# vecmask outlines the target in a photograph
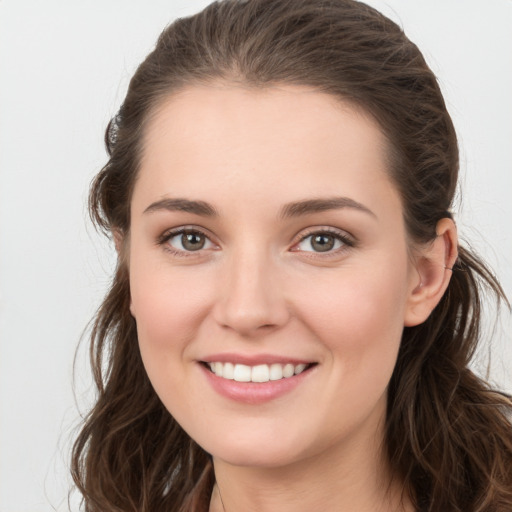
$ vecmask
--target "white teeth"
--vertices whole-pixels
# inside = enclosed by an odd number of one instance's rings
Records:
[[[286,364],[283,369],[283,376],[284,378],[288,378],[294,375],[294,365],[290,364]]]
[[[294,370],[294,374],[297,375],[301,373],[305,370],[307,365],[305,364],[300,364],[296,366],[295,366]]]
[[[252,368],[251,377],[251,381],[254,382],[269,382],[270,372],[268,365],[264,364],[262,365],[255,366]]]
[[[223,376],[223,364],[219,362],[217,362],[213,364],[215,365],[214,373],[219,376]]]
[[[272,364],[270,367],[270,377],[269,375],[270,380],[279,380],[283,378],[283,369],[281,364]]]
[[[251,380],[251,367],[249,366],[244,365],[240,364],[236,364],[234,368],[234,380],[238,382],[250,382]]]
[[[279,380],[283,378],[288,378],[301,373],[307,368],[308,364],[303,364],[293,365],[292,363],[282,364],[275,363],[270,365],[265,364],[257,365],[252,367],[248,365],[216,362],[212,362],[207,364],[213,373],[219,377],[240,382],[248,382],[261,383]]]
[[[219,375],[226,379],[233,380],[234,378],[234,366],[233,364],[228,362],[229,363],[224,363],[223,366],[222,375]],[[217,363],[221,365],[223,364],[221,363]],[[218,375],[217,373],[216,373],[215,371],[216,375]]]

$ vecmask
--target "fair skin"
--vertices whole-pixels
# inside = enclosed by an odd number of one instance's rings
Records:
[[[445,291],[455,257],[456,237],[454,224],[446,219],[438,223],[438,237],[426,247],[412,247],[406,235],[399,194],[387,174],[386,141],[376,122],[358,109],[310,88],[284,85],[257,90],[226,83],[187,87],[162,103],[147,126],[140,172],[133,192],[130,235],[125,246],[130,273],[131,311],[136,320],[142,359],[156,393],[186,432],[213,456],[217,484],[212,497],[210,511],[379,511],[412,510],[406,496],[400,501],[401,483],[391,475],[382,450],[387,386],[395,364],[403,327],[424,321]],[[288,363],[296,375],[279,378]],[[234,379],[227,366],[241,364]],[[244,382],[247,373],[259,382]],[[278,371],[270,381],[271,365]]]

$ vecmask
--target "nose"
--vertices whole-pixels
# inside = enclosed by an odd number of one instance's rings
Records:
[[[222,328],[234,331],[243,337],[252,338],[274,331],[286,324],[290,315],[283,288],[280,284],[279,271],[269,258],[254,251],[248,251],[243,255],[233,256],[226,264],[226,270],[222,277],[221,292],[214,308],[214,315],[217,322]]]

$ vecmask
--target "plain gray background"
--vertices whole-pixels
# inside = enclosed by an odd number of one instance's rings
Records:
[[[209,2],[200,0],[61,0],[0,0],[0,459],[0,512],[37,512],[68,509],[67,494],[70,483],[67,466],[72,432],[80,417],[73,395],[72,367],[75,350],[85,326],[102,299],[113,265],[113,248],[92,230],[86,216],[86,198],[89,181],[106,161],[103,145],[103,128],[119,106],[134,68],[152,47],[160,31],[173,18],[190,14]],[[456,217],[461,234],[483,253],[502,280],[507,293],[512,296],[512,0],[446,0],[370,0],[372,4],[403,25],[410,38],[417,43],[438,76],[460,138],[463,204],[456,207]],[[493,339],[491,380],[503,389],[512,390],[511,316],[505,314]],[[84,412],[91,396],[85,344],[78,356],[76,388],[78,404]]]

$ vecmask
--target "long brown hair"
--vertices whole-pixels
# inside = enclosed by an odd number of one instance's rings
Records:
[[[139,166],[144,128],[163,98],[187,85],[221,80],[236,81],[259,88],[278,83],[308,85],[361,107],[377,120],[388,139],[391,152],[389,172],[400,193],[409,237],[418,244],[435,238],[437,221],[449,216],[457,182],[458,154],[456,134],[435,77],[417,47],[407,39],[400,27],[367,5],[353,0],[226,0],[214,3],[195,16],[177,20],[163,31],[154,49],[136,71],[121,109],[106,129],[106,143],[110,159],[94,180],[90,193],[90,212],[95,223],[107,233],[118,232],[126,239],[130,228],[130,201]],[[467,367],[480,339],[481,303],[488,293],[506,301],[498,281],[476,256],[461,246],[448,290],[425,323],[404,330],[396,367],[389,386],[386,436],[388,457],[393,471],[401,478],[418,511],[512,511],[512,431],[508,418],[511,402],[492,390]],[[110,290],[96,316],[91,335],[90,357],[98,392],[96,404],[88,415],[73,448],[72,473],[88,512],[110,511],[141,512],[207,510],[214,479],[210,457],[187,435],[166,410],[151,387],[139,353],[135,323],[129,312],[130,293],[127,267],[121,255]]]

